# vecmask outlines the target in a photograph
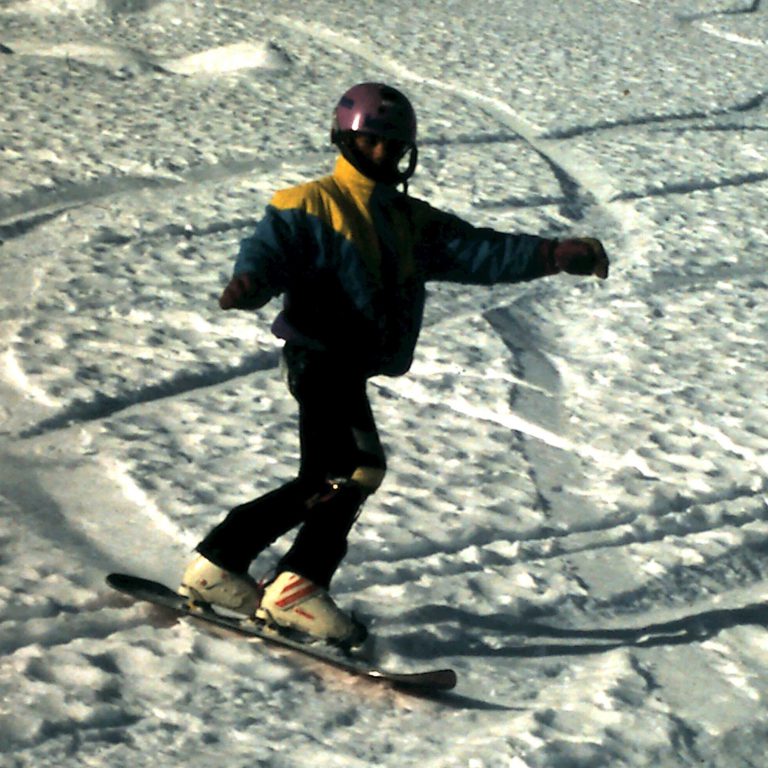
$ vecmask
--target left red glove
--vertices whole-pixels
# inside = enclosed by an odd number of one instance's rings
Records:
[[[249,300],[254,295],[256,287],[256,282],[255,277],[250,273],[246,272],[233,277],[223,291],[219,299],[219,304],[220,308],[226,310],[235,308],[240,309],[249,308]]]
[[[607,279],[609,271],[609,259],[601,242],[594,238],[573,238],[560,241],[551,241],[547,261],[548,270],[553,274],[560,272],[579,275],[594,275],[602,279]]]

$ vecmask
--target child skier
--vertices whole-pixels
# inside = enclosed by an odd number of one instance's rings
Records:
[[[365,628],[336,605],[328,593],[331,578],[347,552],[347,536],[365,499],[380,486],[387,466],[366,393],[366,380],[375,375],[399,376],[409,369],[422,320],[426,281],[437,280],[486,285],[524,281],[562,272],[607,278],[609,261],[599,240],[589,238],[558,241],[525,234],[508,234],[476,227],[407,195],[407,183],[417,164],[416,117],[409,100],[396,89],[377,83],[360,83],[344,93],[334,110],[331,139],[340,152],[333,174],[275,194],[254,234],[242,241],[233,276],[218,300],[222,309],[257,309],[281,293],[285,303],[272,328],[284,342],[283,356],[288,385],[299,406],[300,468],[295,481],[234,509],[197,545],[197,554],[183,574],[180,593],[329,641],[353,646],[365,637]],[[263,589],[247,573],[252,560],[277,538],[300,525],[295,541],[276,569],[276,577]]]

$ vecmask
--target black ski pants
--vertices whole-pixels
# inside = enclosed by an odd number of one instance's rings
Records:
[[[293,571],[326,588],[347,551],[347,537],[363,502],[381,484],[386,468],[386,462],[366,392],[366,376],[330,354],[307,349],[289,342],[284,349],[283,358],[290,391],[298,402],[301,458],[298,477],[280,488],[232,509],[223,521],[211,531],[197,547],[198,552],[223,568],[244,574],[254,559],[279,537],[300,526],[293,544],[277,566],[278,571]]]

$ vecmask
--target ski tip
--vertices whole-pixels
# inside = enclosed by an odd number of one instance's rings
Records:
[[[167,601],[171,597],[178,599],[178,594],[163,584],[152,580],[131,574],[121,573],[109,573],[105,579],[107,584],[114,589],[140,599],[163,598]]]
[[[128,577],[126,574],[116,573],[109,573],[105,578],[106,583],[113,588],[117,588],[125,582]]]
[[[129,588],[135,588],[140,585],[145,585],[153,582],[144,578],[130,574],[122,573],[108,573],[105,579],[107,584],[111,587],[118,590]]]
[[[458,681],[456,672],[452,669],[441,670],[442,679],[444,680],[444,686],[446,690],[450,690],[456,687]]]

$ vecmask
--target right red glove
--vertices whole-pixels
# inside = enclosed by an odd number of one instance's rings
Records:
[[[578,275],[594,275],[602,279],[607,279],[609,270],[609,260],[602,244],[597,238],[572,238],[557,242],[551,252],[551,256],[555,270]]]

